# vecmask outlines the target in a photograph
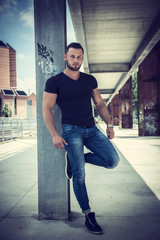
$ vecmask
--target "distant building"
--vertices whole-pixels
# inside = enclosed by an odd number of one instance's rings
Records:
[[[0,115],[1,117],[1,112],[5,104],[8,103],[12,111],[12,117],[35,117],[36,115],[36,96],[33,92],[32,94],[28,96],[25,91],[21,90],[17,90],[17,82],[16,61],[16,51],[8,44],[3,43],[5,42],[0,41]]]

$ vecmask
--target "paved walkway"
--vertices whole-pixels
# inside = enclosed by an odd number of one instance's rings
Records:
[[[136,130],[123,130],[115,129],[116,136],[112,143],[116,145],[121,160],[120,164],[115,170],[107,170],[86,164],[86,181],[92,210],[96,212],[98,221],[104,230],[104,234],[100,236],[96,236],[88,233],[84,226],[84,218],[75,199],[73,192],[71,192],[72,221],[37,221],[37,174],[36,151],[36,140],[32,139],[17,140],[9,143],[0,144],[0,172],[1,176],[0,187],[0,239],[5,240],[62,240],[97,239],[120,240],[160,240],[160,141],[160,137],[137,137]],[[104,130],[104,124],[100,127]]]
[[[112,139],[113,142],[118,148],[123,155],[132,166],[135,170],[142,178],[154,193],[159,200],[160,200],[160,137],[138,137],[138,130],[136,129],[120,129],[115,127],[115,137],[113,141]],[[105,125],[101,124],[103,125],[100,125],[104,132],[105,132]]]

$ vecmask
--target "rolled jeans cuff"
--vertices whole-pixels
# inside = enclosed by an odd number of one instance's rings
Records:
[[[87,210],[82,211],[82,213],[86,213],[90,211],[92,209],[90,208]]]

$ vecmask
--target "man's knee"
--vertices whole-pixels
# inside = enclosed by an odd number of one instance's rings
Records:
[[[118,165],[120,160],[118,156],[119,155],[115,156],[111,156],[106,162],[105,160],[105,167],[109,169],[115,169],[113,168],[117,167],[117,165]]]
[[[73,174],[73,182],[76,183],[80,183],[80,184],[85,182],[85,174],[84,170],[80,170],[78,171],[74,171]]]

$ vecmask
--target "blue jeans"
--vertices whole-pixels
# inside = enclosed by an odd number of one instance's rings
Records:
[[[119,162],[119,158],[117,153],[115,149],[109,139],[95,126],[90,127],[88,128],[71,125],[67,124],[62,124],[63,132],[63,137],[66,141],[69,144],[65,146],[71,166],[72,170],[73,180],[73,187],[75,195],[79,204],[81,208],[84,213],[90,210],[89,201],[86,188],[85,181],[85,163],[88,163],[107,168],[111,169],[117,166]],[[86,146],[92,152],[84,154],[84,146]]]

